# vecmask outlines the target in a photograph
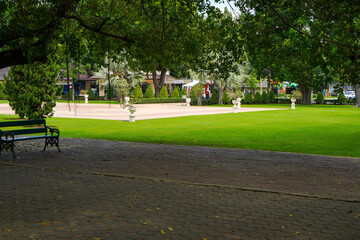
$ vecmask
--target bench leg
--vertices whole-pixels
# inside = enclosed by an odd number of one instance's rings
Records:
[[[47,140],[49,139],[45,138],[45,145],[43,149],[43,151],[45,151],[48,144],[48,141]]]
[[[17,158],[14,151],[14,142],[11,143],[11,148],[13,155],[14,158]]]
[[[59,138],[57,138],[57,142],[56,145],[58,149],[58,152],[61,152],[59,145]]]

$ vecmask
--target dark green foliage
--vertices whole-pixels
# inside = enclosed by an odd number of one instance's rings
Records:
[[[179,94],[180,97],[180,95],[181,90],[180,89],[177,85],[175,89],[177,89],[177,90]]]
[[[318,92],[316,99],[316,103],[319,104],[323,104],[325,99],[324,94],[322,92]]]
[[[268,98],[268,102],[271,103],[275,103],[276,99],[275,101],[275,95],[273,91],[271,90],[269,93]]]
[[[218,91],[215,87],[215,89],[213,89],[212,94],[210,98],[210,102],[214,104],[218,104],[218,97],[219,99],[218,95]]]
[[[48,65],[36,63],[27,65],[10,67],[9,76],[5,78],[6,82],[4,87],[4,91],[11,107],[15,112],[17,114],[22,118],[26,117],[30,119],[39,119],[54,115],[53,114],[53,108],[56,104],[55,97],[60,95],[62,91],[62,86],[56,87],[55,85],[57,76],[60,70],[56,64],[49,63]]]
[[[184,86],[180,93],[180,96],[187,95],[187,92],[185,87]]]
[[[171,95],[171,98],[180,98],[180,97],[179,93],[178,88],[175,88]]]
[[[114,95],[114,88],[112,85],[108,86],[107,86],[106,90],[107,88],[107,95],[106,95],[109,100],[113,99]]]
[[[141,85],[136,85],[136,86],[131,96],[133,98],[143,98],[143,95],[142,90],[140,86]]]
[[[268,96],[266,92],[264,90],[261,97],[262,99],[262,103],[268,103]]]
[[[165,99],[155,98],[147,98],[143,97],[145,98],[131,98],[132,103],[135,104],[143,104],[160,103],[184,103],[185,101],[184,99],[180,98],[169,98]]]
[[[226,92],[228,91],[224,91],[222,99],[223,103],[223,104],[227,104],[231,103],[231,99],[228,93]]]
[[[201,100],[203,96],[204,92],[203,89],[203,85],[202,85],[199,83],[197,84],[191,88],[191,90],[190,94],[191,98],[196,98],[197,100],[197,105],[202,105],[202,100]]]
[[[253,99],[251,93],[247,92],[249,93],[246,93],[244,99],[244,103],[249,104],[253,103]]]
[[[254,103],[260,104],[261,102],[262,104],[262,98],[259,92],[256,92],[254,98]]]
[[[165,85],[164,85],[161,90],[160,93],[159,97],[162,98],[168,98],[168,91]]]
[[[88,99],[90,100],[94,100],[95,99],[95,95],[91,88],[90,87],[87,91]]]
[[[154,94],[153,89],[151,84],[149,84],[145,92],[144,97],[145,98],[154,98]]]
[[[346,103],[346,99],[344,93],[342,92],[340,92],[338,96],[338,103],[341,104],[345,104]]]

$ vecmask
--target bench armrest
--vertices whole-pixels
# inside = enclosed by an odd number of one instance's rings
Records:
[[[13,141],[15,137],[14,133],[10,132],[1,132],[0,135],[0,140],[3,141],[1,140],[9,141],[9,140]]]
[[[53,136],[54,136],[55,133],[58,137],[60,133],[60,131],[56,128],[51,128],[47,126],[45,126],[48,132],[49,131],[52,137]]]

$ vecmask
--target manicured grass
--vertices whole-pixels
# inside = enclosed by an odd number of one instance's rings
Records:
[[[274,104],[276,105],[256,105],[260,107],[281,107],[283,110],[231,114],[224,114],[147,120],[137,121],[133,123],[109,120],[72,119],[56,118],[48,119],[48,125],[59,127],[62,137],[90,138],[126,141],[160,143],[222,147],[265,150],[344,156],[360,157],[360,110],[350,106],[333,106],[323,105],[303,106],[297,105],[295,110],[289,110],[290,106]],[[2,115],[0,120],[10,117]]]

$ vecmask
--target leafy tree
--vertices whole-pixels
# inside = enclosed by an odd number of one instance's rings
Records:
[[[262,94],[261,99],[262,97],[262,103],[268,103],[268,96],[266,92],[264,91]]]
[[[171,95],[171,98],[179,98],[180,97],[179,93],[178,88],[175,88]]]
[[[325,99],[324,94],[322,92],[318,92],[316,100],[317,105],[318,104],[323,104]]]
[[[187,95],[187,91],[185,87],[183,87],[180,93],[181,96],[185,95],[186,96]]]
[[[88,99],[90,100],[94,100],[95,99],[95,95],[91,88],[90,87],[87,91]]]
[[[154,96],[153,89],[151,84],[149,84],[145,92],[144,97],[145,98],[154,98]]]
[[[249,92],[245,94],[244,99],[244,103],[250,104],[253,103],[253,99],[251,93],[249,93]]]
[[[223,97],[222,98],[222,102],[223,104],[227,104],[231,103],[231,99],[228,93],[226,92],[228,91],[224,91]]]
[[[262,104],[262,99],[260,93],[258,92],[256,92],[254,98],[254,103],[260,104],[261,102]]]
[[[164,85],[161,90],[160,93],[159,97],[162,98],[168,98],[168,91],[165,85]]]
[[[210,102],[214,104],[218,104],[218,97],[219,99],[218,94],[218,92],[216,88],[214,88],[212,92],[212,94],[210,98]]]
[[[136,86],[132,94],[132,97],[135,98],[143,98],[143,95],[142,90],[140,86],[141,85],[136,85]]]
[[[271,90],[269,93],[268,99],[269,103],[275,103],[276,101],[275,95],[273,91]]]
[[[191,88],[191,96],[196,98],[197,100],[197,105],[200,106],[202,105],[202,98],[204,93],[203,88],[203,86],[199,83],[197,84]]]
[[[46,65],[38,63],[35,63],[22,66],[14,66],[10,68],[9,75],[6,79],[4,91],[11,107],[21,118],[27,117],[29,119],[39,119],[54,115],[53,114],[53,108],[56,104],[56,97],[61,94],[61,87],[55,87],[56,78],[60,70],[56,64],[48,64]]]
[[[340,92],[338,96],[338,103],[341,104],[341,105],[346,103],[346,98],[343,92]]]

